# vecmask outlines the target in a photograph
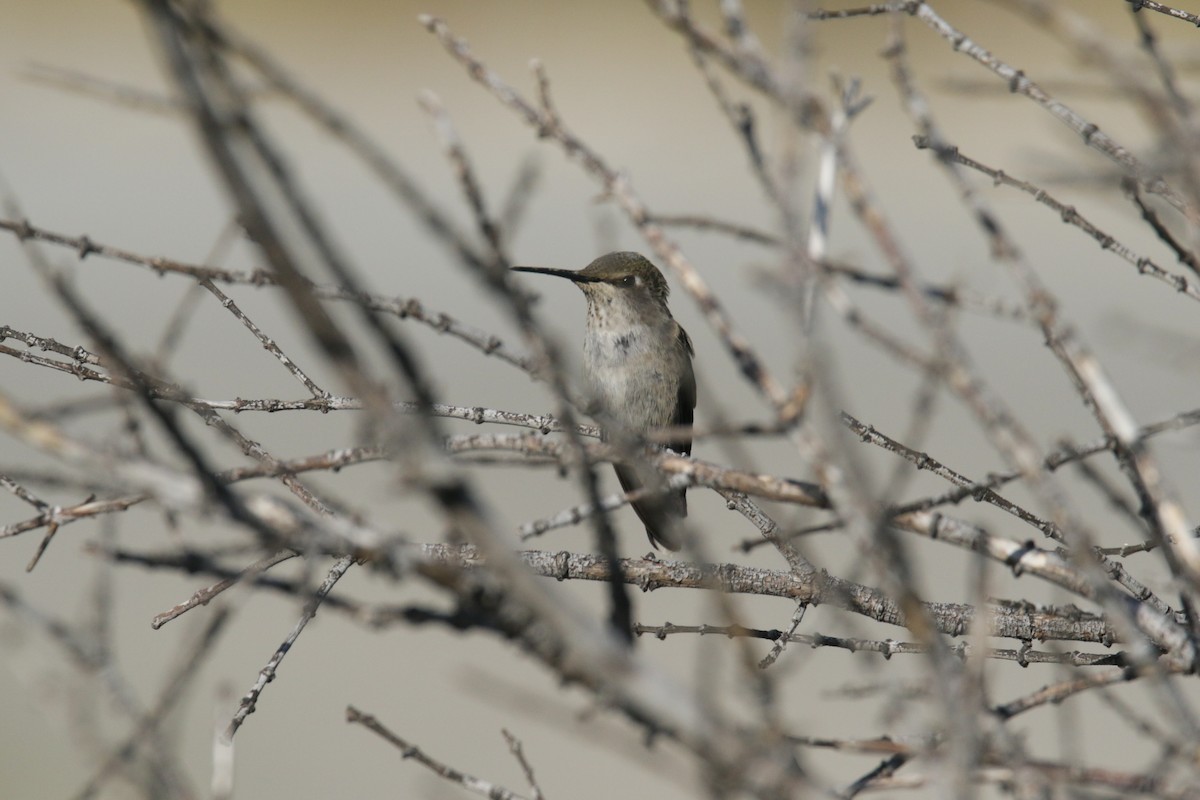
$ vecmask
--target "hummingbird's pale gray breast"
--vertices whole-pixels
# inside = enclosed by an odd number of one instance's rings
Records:
[[[696,388],[692,365],[693,348],[688,336],[671,315],[667,305],[668,286],[659,269],[637,253],[617,252],[602,256],[580,271],[517,267],[521,271],[555,275],[572,280],[584,292],[588,306],[584,350],[584,364],[591,394],[599,409],[598,417],[607,439],[640,436],[653,429],[667,427],[691,427],[696,399]],[[686,517],[686,499],[683,489],[632,502],[633,508],[645,526],[651,543],[677,551],[683,543],[671,518]],[[616,473],[625,492],[662,483],[662,476],[644,464],[615,464]],[[691,454],[691,433],[668,443],[675,452]]]
[[[588,321],[584,344],[585,369],[592,396],[610,419],[640,435],[651,429],[673,425],[678,415],[678,394],[686,376],[691,374],[691,345],[682,329],[664,309],[645,308],[646,303],[620,295],[629,291],[603,284],[584,284],[583,289],[588,298]]]

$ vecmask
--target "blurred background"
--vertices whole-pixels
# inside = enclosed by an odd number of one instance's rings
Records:
[[[216,4],[223,17],[385,146],[431,199],[469,230],[472,219],[418,94],[432,90],[453,119],[493,207],[499,206],[524,168],[535,167],[539,178],[509,249],[519,264],[579,268],[608,249],[649,249],[593,180],[470,80],[416,17],[435,13],[500,75],[532,99],[531,58],[543,62],[565,124],[629,177],[645,203],[657,213],[709,215],[772,231],[780,224],[747,167],[746,151],[716,106],[682,41],[639,2],[244,2]],[[373,632],[324,612],[307,628],[236,741],[238,796],[458,797],[460,793],[342,718],[348,703],[370,712],[428,752],[463,770],[520,790],[522,777],[499,732],[516,734],[550,797],[695,796],[698,779],[668,744],[645,750],[637,729],[566,688],[514,649],[490,638],[415,627]],[[178,114],[136,5],[123,2],[0,2],[0,174],[10,201],[2,216],[144,254],[249,270],[258,256],[245,242],[218,246],[232,221],[227,202],[187,122]],[[1200,405],[1195,312],[1187,299],[1149,280],[1024,195],[978,183],[1143,425]],[[851,142],[878,199],[924,278],[1016,302],[1018,297],[954,190],[910,139],[914,131],[881,58],[889,21],[863,19],[812,24],[809,86],[833,103],[832,77],[856,78],[874,102],[851,127]],[[1038,183],[1134,249],[1172,264],[1119,191],[1117,171],[1069,130],[915,21],[905,22],[916,77],[947,136],[975,159]],[[269,128],[373,292],[413,298],[524,349],[506,314],[364,167],[289,105],[265,97],[261,107]],[[74,797],[128,730],[97,685],[106,676],[80,674],[41,629],[11,610],[0,616],[0,792],[7,798]],[[80,624],[111,599],[114,653],[141,702],[150,703],[205,621],[203,607],[153,632],[149,620],[210,581],[126,568],[109,575],[83,545],[118,533],[89,520],[63,530],[35,571],[24,572],[41,533],[0,541],[0,579],[30,606]],[[134,351],[153,354],[179,305],[196,304],[167,368],[201,398],[295,397],[299,388],[210,297],[189,298],[191,281],[44,247]],[[945,18],[1148,161],[1156,161],[1157,132],[1055,33],[999,3],[954,0],[933,5]],[[190,781],[205,795],[213,738],[300,612],[295,602],[239,589],[235,618],[170,720]],[[1089,442],[1100,433],[1034,329],[967,313],[960,322],[974,359],[1047,449],[1062,435]],[[778,376],[793,380],[799,327],[763,279],[779,257],[767,248],[687,229],[673,235]],[[811,736],[874,736],[869,717],[847,714],[847,687],[920,679],[919,663],[882,665],[875,655],[795,651],[783,663],[788,721]],[[818,344],[836,379],[825,400],[896,436],[909,424],[919,379],[826,316]],[[554,399],[523,374],[422,326],[406,326],[446,403],[549,414]],[[701,396],[696,420],[766,421],[771,411],[743,379],[693,303],[676,284],[672,308],[695,342]],[[14,236],[0,235],[0,323],[74,345],[87,343],[43,286]],[[547,470],[474,468],[495,511],[512,527],[579,502],[576,485]],[[419,542],[441,539],[440,523],[422,503],[399,495],[389,469],[362,467],[349,480],[313,479]],[[276,415],[236,418],[275,455],[293,457],[356,442],[353,414]],[[1032,713],[1021,728],[1035,742],[1061,742],[1063,730],[1089,761],[1140,769],[1149,751],[1079,725],[1106,713],[1067,706]],[[980,477],[1002,464],[961,405],[944,398],[923,448],[965,474]],[[740,704],[735,652],[723,638],[639,642],[681,680],[692,683],[706,670],[726,677],[731,707]],[[309,346],[277,294],[237,286],[230,294],[328,389],[346,392]],[[691,519],[717,557],[780,568],[762,549],[747,557],[731,548],[756,533],[712,492],[691,492]],[[105,394],[101,387],[0,358],[0,388],[27,406]],[[530,279],[540,314],[578,363],[585,304],[573,287]],[[813,477],[788,443],[762,439],[741,453],[706,440],[695,451],[700,458],[801,478]],[[796,193],[811,196],[813,148],[735,80],[722,77],[726,89],[752,106],[769,156],[796,146],[803,166]],[[970,601],[967,557],[918,541],[926,599]],[[639,622],[719,623],[713,604],[695,592],[639,594]],[[1137,34],[1125,1],[1081,0],[1057,4],[1088,16],[1124,58],[1138,57]],[[148,508],[119,520],[121,542],[144,547],[230,532],[189,524],[177,529]],[[880,272],[884,261],[840,200],[833,211],[831,257]],[[1196,28],[1158,16],[1149,20],[1187,89],[1195,89]],[[1156,452],[1194,515],[1189,481],[1197,472],[1194,436],[1184,432],[1159,442]],[[801,630],[903,639],[905,632],[814,608]],[[1055,668],[990,664],[999,701],[1053,680]],[[853,546],[817,537],[805,553],[834,573],[869,582]],[[747,2],[747,21],[769,51],[779,51],[787,12],[774,2]],[[865,290],[856,298],[876,321],[903,335],[916,330],[901,299]],[[394,603],[425,597],[418,586],[404,596],[359,570],[334,592]],[[1072,599],[997,571],[991,589],[999,596],[1057,603]],[[739,598],[739,609],[759,627],[783,627],[792,608],[780,600]],[[101,442],[120,428],[116,411],[78,419],[71,429]],[[873,760],[821,753],[816,770],[829,776],[860,774]],[[1014,537],[1034,536],[1012,520],[972,505],[955,511]],[[532,546],[586,551],[591,535],[582,526],[554,532]],[[641,526],[626,508],[614,515],[628,556],[646,552]],[[0,438],[0,464],[35,469],[44,461],[10,438]],[[1118,543],[1134,536],[1107,524],[1104,501],[1093,494],[1082,510]],[[863,468],[882,484],[895,461],[863,447]],[[0,525],[29,517],[27,505],[0,495]],[[895,697],[876,710],[918,730]],[[920,475],[904,496],[933,492],[939,482]],[[602,603],[603,586],[573,586],[587,602]],[[696,16],[717,28],[715,8],[695,2]],[[52,502],[78,502],[78,492],[46,490]],[[216,448],[221,465],[243,463],[237,453]],[[99,796],[126,796],[116,779]]]

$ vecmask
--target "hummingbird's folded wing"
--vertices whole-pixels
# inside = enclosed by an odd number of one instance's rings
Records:
[[[680,383],[674,417],[670,424],[677,427],[692,427],[697,396],[696,384],[692,364],[694,349],[689,336],[680,325],[678,330],[677,345],[683,349],[686,356],[685,367]],[[671,442],[671,449],[684,455],[690,455],[692,447],[692,437],[689,435]]]
[[[645,527],[652,544],[674,551],[681,549],[682,542],[672,518],[681,518],[687,515],[686,495],[683,488],[666,494],[633,502],[632,506]],[[684,365],[672,418],[666,422],[671,427],[692,427],[697,390],[692,364],[693,347],[690,339],[682,327],[678,327],[676,344],[684,353]],[[621,487],[627,492],[644,486],[646,482],[639,477],[635,466],[614,464]],[[690,455],[692,447],[692,436],[686,435],[674,439],[667,444],[673,450],[684,455]]]

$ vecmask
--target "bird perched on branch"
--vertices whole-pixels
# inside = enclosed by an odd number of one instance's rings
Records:
[[[625,442],[659,427],[686,427],[689,431],[666,443],[672,450],[688,456],[693,442],[690,432],[696,400],[696,386],[692,365],[693,347],[689,336],[671,315],[667,303],[669,287],[662,273],[648,260],[635,252],[613,252],[598,258],[579,271],[532,267],[514,267],[516,271],[550,275],[569,279],[584,293],[587,303],[587,323],[584,344],[586,376],[606,440]],[[630,503],[646,528],[650,543],[673,551],[681,548],[681,531],[675,522],[687,514],[685,489],[650,495]],[[617,476],[625,492],[645,487],[661,487],[665,480],[646,463],[614,463]]]

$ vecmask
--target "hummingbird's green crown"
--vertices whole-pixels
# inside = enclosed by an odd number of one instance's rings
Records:
[[[511,269],[520,272],[544,274],[570,279],[591,298],[597,295],[587,287],[604,284],[620,289],[641,289],[644,294],[635,293],[630,297],[649,296],[665,309],[669,291],[669,287],[662,273],[650,262],[638,253],[629,251],[619,251],[604,255],[596,259],[583,269],[577,271],[552,268],[517,266]]]
[[[665,303],[669,291],[669,287],[661,271],[642,255],[631,251],[619,251],[600,256],[577,274],[590,281],[609,283],[618,286],[642,286],[654,297]]]

